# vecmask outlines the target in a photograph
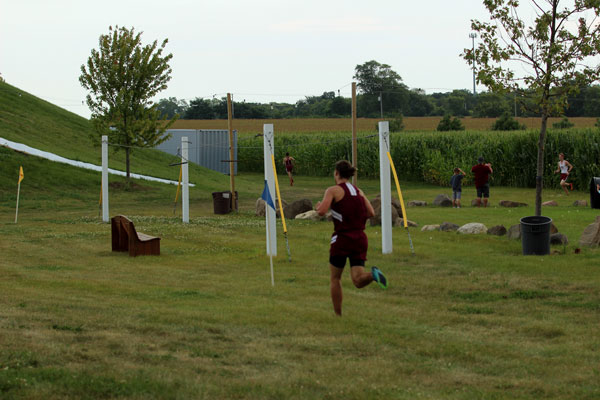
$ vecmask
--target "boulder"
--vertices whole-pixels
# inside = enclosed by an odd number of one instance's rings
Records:
[[[410,201],[408,204],[409,207],[418,207],[427,206],[427,202],[418,200],[412,200],[414,201]]]
[[[444,194],[440,194],[434,199],[433,204],[434,206],[445,207],[451,207],[452,205],[452,200],[448,195]]]
[[[309,211],[302,213],[299,214],[295,216],[295,219],[311,220],[315,221],[319,221],[323,219],[324,218],[319,215],[317,211],[313,210],[309,210]]]
[[[472,206],[476,207],[478,204],[478,199],[476,198],[477,199],[473,199],[471,202],[471,206]]]
[[[521,239],[521,225],[519,224],[515,224],[517,225],[513,225],[508,229],[507,233],[507,237],[510,239]]]
[[[561,233],[555,233],[550,236],[550,241],[551,245],[566,245],[568,244],[568,240],[567,236]]]
[[[597,216],[595,222],[587,226],[581,236],[579,242],[581,246],[590,246],[594,247],[600,245],[600,216]]]
[[[577,206],[586,207],[588,206],[588,204],[587,200],[576,200],[573,204],[573,206]]]
[[[262,198],[258,198],[256,202],[256,208],[255,215],[260,216],[264,217],[265,215],[265,202]],[[276,216],[280,218],[280,213],[278,204],[277,199],[275,199],[276,212]],[[284,207],[284,211],[287,204],[288,203],[283,200],[282,201],[282,206]]]
[[[464,234],[482,234],[487,233],[487,227],[484,225],[480,223],[468,223],[458,228],[457,233]]]
[[[381,200],[379,194],[375,199],[370,202],[374,209],[375,216],[370,218],[370,225],[373,226],[381,225]],[[392,226],[397,218],[401,217],[402,215],[401,211],[399,212],[395,205],[392,199],[391,216]],[[400,207],[399,203],[396,199],[397,206]]]
[[[517,202],[515,201],[503,200],[499,202],[499,205],[503,207],[513,208],[514,207],[522,207],[529,206],[525,203]]]
[[[381,201],[380,194],[379,194],[371,201],[370,201],[373,208],[374,208],[375,212],[376,215],[380,215]],[[391,201],[392,209],[392,213],[393,213],[395,209],[398,214],[399,217],[402,217],[401,205],[398,199],[392,198]]]
[[[551,201],[547,201],[542,203],[542,206],[549,206],[554,207],[558,206],[558,203],[556,201],[552,200]]]
[[[440,225],[426,225],[421,228],[421,232],[425,232],[438,230],[440,229]]]
[[[553,222],[551,223],[550,232],[551,234],[555,234],[559,232],[558,229]]]
[[[507,233],[507,229],[502,225],[497,225],[488,229],[487,234],[491,235],[502,236],[506,235]]]
[[[312,201],[308,199],[302,199],[293,202],[290,204],[283,207],[284,216],[289,219],[293,219],[299,214],[304,213],[313,209]]]
[[[402,227],[404,226],[404,222],[403,218],[397,218],[395,221],[394,226],[398,226]],[[410,227],[416,227],[419,225],[415,222],[410,220],[407,220],[407,225]]]
[[[440,226],[440,231],[447,232],[456,231],[459,229],[459,225],[452,223],[447,222],[443,222]]]

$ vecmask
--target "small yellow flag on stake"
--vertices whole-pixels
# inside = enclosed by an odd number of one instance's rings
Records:
[[[19,177],[18,183],[20,183],[24,178],[24,174],[22,166],[20,166]]]

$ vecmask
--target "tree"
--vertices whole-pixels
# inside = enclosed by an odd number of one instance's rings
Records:
[[[185,100],[179,100],[174,97],[170,97],[166,99],[164,98],[159,100],[157,104],[157,109],[161,112],[161,116],[166,116],[167,119],[171,119],[176,116],[180,117],[184,115],[187,110],[189,106]]]
[[[522,130],[526,130],[526,126],[521,124],[516,120],[508,113],[504,113],[501,117],[497,119],[491,127],[491,130],[496,131],[503,131]]]
[[[439,122],[437,127],[437,131],[456,131],[465,130],[464,126],[460,120],[456,117],[452,118],[451,115],[445,115]]]
[[[364,100],[358,100],[359,105],[365,107],[360,114],[367,115],[379,115],[380,105],[379,96],[382,96],[382,101],[384,109],[393,113],[398,113],[408,110],[409,89],[403,84],[401,76],[396,72],[392,70],[390,65],[385,64],[381,64],[376,61],[372,60],[355,67],[355,72],[354,79],[358,80],[357,85],[359,92],[366,95]]]
[[[481,42],[474,52],[470,49],[465,49],[462,55],[472,66],[474,61],[478,67],[477,80],[495,92],[515,92],[520,90],[522,85],[526,86],[541,117],[541,125],[537,148],[535,215],[541,215],[544,162],[544,151],[548,119],[551,115],[562,114],[569,95],[577,92],[578,87],[590,84],[600,78],[600,67],[586,65],[600,53],[600,26],[597,19],[600,14],[600,0],[573,0],[568,2],[568,6],[561,8],[562,0],[530,0],[525,2],[528,6],[521,6],[519,0],[482,0],[490,15],[490,23],[472,20],[471,27],[481,38]],[[536,11],[532,25],[527,25],[522,16],[532,8]]]
[[[168,41],[166,38],[159,47],[157,41],[143,47],[141,40],[141,33],[136,33],[133,28],[129,29],[110,26],[108,34],[99,36],[99,50],[93,49],[86,65],[82,65],[79,80],[82,86],[89,91],[85,101],[92,112],[91,119],[98,135],[108,135],[110,142],[124,147],[126,156],[126,170],[128,182],[130,178],[130,154],[133,146],[142,147],[154,147],[166,140],[168,136],[163,136],[165,130],[174,122],[175,118],[165,123],[166,116],[161,117],[161,112],[151,100],[158,93],[167,88],[167,83],[171,78],[171,70],[169,63],[173,54],[163,55],[163,51]]]

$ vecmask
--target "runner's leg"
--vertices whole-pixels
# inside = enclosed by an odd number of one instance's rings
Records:
[[[351,266],[351,276],[353,283],[357,288],[361,288],[366,286],[373,281],[373,277],[371,273],[364,270],[364,266]]]
[[[342,316],[342,303],[343,297],[341,283],[341,279],[343,268],[338,268],[330,264],[330,285],[331,297],[333,305],[334,311],[338,316]]]

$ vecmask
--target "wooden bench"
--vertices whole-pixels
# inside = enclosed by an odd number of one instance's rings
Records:
[[[128,251],[130,256],[134,257],[140,255],[160,255],[160,238],[137,232],[132,221],[121,214],[111,218],[112,244],[112,251]]]

